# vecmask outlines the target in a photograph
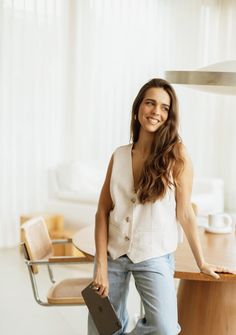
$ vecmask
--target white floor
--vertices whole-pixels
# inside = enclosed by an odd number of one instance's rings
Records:
[[[1,266],[0,285],[0,334],[5,335],[86,335],[87,323],[87,308],[83,306],[79,307],[43,307],[37,304],[33,297],[29,276],[21,254],[18,248],[6,249],[0,250],[0,262]],[[79,271],[73,264],[68,268],[57,266],[55,270],[55,279],[77,276],[86,276],[92,273],[92,264],[80,265]],[[135,316],[139,314],[139,299],[133,283],[131,281],[128,308],[130,316],[129,330],[133,328]],[[46,268],[43,268],[43,271],[39,275],[40,288],[43,294],[45,289],[50,283]]]

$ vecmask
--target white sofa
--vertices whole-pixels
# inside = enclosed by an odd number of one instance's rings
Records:
[[[107,166],[95,163],[86,164],[76,161],[62,164],[49,172],[49,196],[46,205],[46,212],[63,214],[65,218],[65,225],[69,228],[76,230],[86,225],[93,223],[98,201],[99,195],[105,177]],[[224,185],[222,179],[210,178],[195,178],[193,185],[192,201],[198,206],[199,225],[203,225],[209,212],[224,212]]]
[[[53,213],[63,214],[65,219],[65,226],[70,229],[75,230],[94,222],[95,215],[100,191],[105,177],[107,167],[97,163],[89,164],[84,164],[78,161],[74,162],[64,163],[49,171],[49,176],[48,199],[46,203],[46,212]]]

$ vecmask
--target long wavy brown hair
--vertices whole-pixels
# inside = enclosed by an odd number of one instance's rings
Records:
[[[140,90],[133,103],[132,110],[132,114],[130,130],[130,138],[134,145],[138,141],[140,129],[140,123],[138,119],[138,114],[140,105],[145,97],[147,90],[151,88],[161,88],[166,91],[170,98],[170,105],[167,119],[164,124],[159,127],[155,133],[151,148],[151,153],[147,159],[143,167],[138,185],[137,195],[140,203],[153,202],[164,197],[168,189],[178,186],[178,177],[183,169],[184,161],[181,148],[181,139],[178,132],[179,124],[179,120],[178,101],[174,89],[166,80],[155,78],[145,84]]]

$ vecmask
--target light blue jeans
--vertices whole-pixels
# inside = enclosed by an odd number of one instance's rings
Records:
[[[173,276],[174,272],[174,259],[173,254],[168,254],[163,256],[154,258],[138,263],[134,263],[125,255],[113,261],[109,255],[108,257],[109,293],[109,297],[112,304],[122,325],[122,329],[113,335],[142,335],[146,334],[153,335],[177,335],[180,331],[180,327],[177,318],[177,305],[175,288]],[[135,285],[140,296],[145,312],[145,317],[137,322],[136,327],[129,333],[124,333],[128,323],[128,315],[126,305],[129,287],[129,283],[131,274],[133,275],[135,281]],[[96,328],[90,316],[88,317],[88,335],[98,335]]]

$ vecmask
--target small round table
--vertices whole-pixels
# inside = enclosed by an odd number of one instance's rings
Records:
[[[178,248],[175,254],[176,266],[175,277],[180,279],[178,291],[178,302],[179,322],[182,328],[181,335],[236,335],[236,275],[228,274],[220,274],[220,279],[215,279],[212,277],[199,272],[199,271],[186,238],[185,237],[183,243],[179,244]],[[222,234],[216,234],[206,233],[203,228],[199,228],[199,234],[205,258],[210,263],[226,266],[236,270],[236,233]],[[76,247],[87,255],[95,256],[94,231],[94,225],[89,225],[78,231],[73,237],[73,242]]]

